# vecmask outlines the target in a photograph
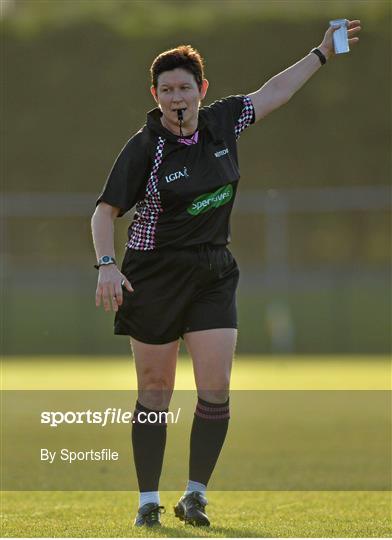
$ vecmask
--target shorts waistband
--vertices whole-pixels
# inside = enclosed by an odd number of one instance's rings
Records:
[[[127,247],[126,245],[126,251],[130,250],[129,251],[137,253],[146,253],[144,254],[153,253],[162,253],[172,251],[184,251],[189,250],[201,252],[204,251],[208,251],[226,248],[228,246],[225,244],[220,244],[202,243],[200,244],[196,244],[188,246],[166,246],[150,250],[139,250]]]

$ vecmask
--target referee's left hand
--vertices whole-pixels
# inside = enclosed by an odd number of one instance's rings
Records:
[[[338,25],[333,27],[331,26],[329,27],[324,36],[324,38],[321,44],[318,48],[323,52],[327,59],[335,55],[333,41],[333,34],[340,26]],[[350,48],[359,42],[359,37],[355,36],[361,31],[360,20],[347,20],[348,41]]]
[[[118,312],[118,307],[122,305],[123,297],[122,287],[125,287],[129,292],[133,292],[134,290],[131,284],[123,274],[119,270],[116,265],[112,264],[99,267],[99,271],[98,282],[96,292],[96,307],[100,306],[102,299],[104,310],[108,313],[111,309],[115,312]]]

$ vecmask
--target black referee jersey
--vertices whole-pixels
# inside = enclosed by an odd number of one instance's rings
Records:
[[[231,96],[214,102],[210,106],[199,108],[198,130],[192,140],[183,140],[162,126],[160,119],[162,113],[158,107],[147,113],[147,123],[125,145],[116,160],[96,204],[103,201],[121,209],[119,217],[136,205],[134,218],[128,230],[128,247],[137,250],[152,250],[164,247],[184,247],[200,244],[227,245],[230,240],[230,216],[240,178],[236,142],[242,131],[255,121],[255,112],[249,96]]]

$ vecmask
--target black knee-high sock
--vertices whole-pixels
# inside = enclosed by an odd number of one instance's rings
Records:
[[[229,420],[229,398],[225,403],[217,404],[207,402],[199,398],[195,413],[191,432],[190,445],[189,479],[203,484],[207,485],[217,461],[227,433]]]
[[[153,412],[159,414],[159,411],[154,411],[145,407],[137,401],[134,413],[134,422],[132,425],[132,440],[134,460],[140,492],[153,491],[157,491],[162,468],[164,453],[166,442],[167,422],[153,422],[155,415],[150,415],[150,423],[147,419],[146,414]]]

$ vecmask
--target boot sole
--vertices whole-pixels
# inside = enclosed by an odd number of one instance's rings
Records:
[[[187,518],[179,507],[175,506],[174,509],[174,513],[177,518],[185,523],[191,525],[195,527],[205,526],[206,527],[210,526],[210,522],[208,520],[204,519],[199,520],[195,518]]]
[[[148,523],[138,524],[134,523],[133,526],[136,527],[156,528],[158,527],[158,528],[162,526],[162,524],[161,523],[147,524]]]

